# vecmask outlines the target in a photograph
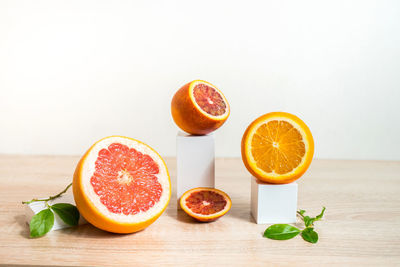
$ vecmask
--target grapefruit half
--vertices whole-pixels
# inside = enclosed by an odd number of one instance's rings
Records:
[[[171,194],[171,184],[167,166],[159,154],[149,146],[135,139],[119,136],[109,136],[97,142],[83,155],[76,168],[73,181],[73,194],[78,209],[84,218],[93,225],[103,230],[116,233],[130,233],[139,231],[145,228],[155,221],[165,210],[169,202]]]
[[[219,89],[210,83],[202,80],[194,80],[181,87],[175,94],[171,103],[171,110],[172,116],[177,126],[187,133],[195,135],[205,135],[217,129],[224,124],[230,113],[229,105],[225,97]]]

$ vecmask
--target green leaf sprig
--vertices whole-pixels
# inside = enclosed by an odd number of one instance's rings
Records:
[[[49,205],[48,202],[57,198],[58,198],[68,190],[72,186],[72,182],[61,192],[54,196],[50,196],[49,198],[45,199],[33,199],[29,201],[23,201],[22,204],[29,204],[35,202],[44,201],[47,207],[47,208],[41,211],[32,217],[30,224],[30,236],[34,238],[43,236],[44,235],[51,230],[54,224],[54,212],[60,217],[62,221],[68,225],[73,226],[79,225],[78,224],[80,216],[78,209],[74,205],[66,203],[58,203],[53,205]]]
[[[302,238],[306,241],[314,244],[318,242],[318,233],[314,231],[314,222],[321,220],[323,216],[326,209],[324,206],[321,213],[315,217],[305,216],[305,210],[299,210],[297,213],[302,219],[306,227],[302,230],[298,229],[298,228],[288,224],[276,224],[272,225],[266,229],[264,233],[264,237],[276,240],[286,240],[291,239],[301,233]]]

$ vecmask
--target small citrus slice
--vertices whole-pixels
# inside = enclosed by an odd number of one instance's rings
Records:
[[[171,191],[170,179],[166,165],[158,153],[146,144],[131,138],[118,136],[111,136],[96,142],[84,155],[78,164],[74,174],[73,187],[74,198],[78,209],[86,220],[98,228],[115,233],[132,233],[143,229],[155,221],[165,210],[170,199]]]
[[[225,214],[230,210],[231,206],[231,201],[228,195],[222,191],[217,189],[211,188],[206,188],[200,187],[189,190],[183,194],[180,200],[180,205],[183,210],[190,216],[194,218],[199,221],[206,222],[214,221]]]
[[[262,181],[269,183],[282,184],[292,182],[302,176],[310,165],[314,154],[314,143],[312,135],[306,124],[296,116],[285,112],[273,112],[261,116],[250,124],[243,135],[241,146],[242,159],[246,167],[251,174]]]
[[[171,103],[171,112],[174,120],[178,127],[189,134],[200,135],[207,134],[219,128],[227,119],[230,113],[229,105],[226,99],[220,90],[210,83],[200,80],[195,80],[181,87],[175,94]]]

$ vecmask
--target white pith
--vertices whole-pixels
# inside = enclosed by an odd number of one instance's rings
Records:
[[[211,84],[204,81],[196,81],[191,84],[190,91],[190,95],[192,99],[194,104],[199,111],[208,117],[212,117],[216,119],[224,119],[229,113],[229,105],[226,99],[223,94],[221,94],[219,90],[214,86]],[[217,116],[212,115],[206,112],[199,106],[195,100],[194,94],[193,93],[193,89],[199,84],[205,84],[210,87],[214,89],[221,97],[224,101],[226,106],[225,109],[225,113],[221,115]],[[210,102],[214,102],[211,100],[209,100],[209,102],[211,104]]]
[[[131,139],[116,136],[107,138],[100,141],[91,149],[83,163],[82,170],[82,187],[84,193],[101,214],[112,220],[122,223],[136,223],[145,221],[157,214],[167,205],[170,197],[170,184],[168,172],[163,161],[157,153],[145,145],[141,143]],[[119,214],[111,212],[101,203],[100,198],[95,192],[90,182],[90,180],[94,173],[95,169],[95,163],[98,157],[98,153],[101,149],[106,148],[113,143],[119,143],[135,149],[141,153],[149,155],[158,165],[159,169],[159,173],[155,175],[162,188],[162,194],[159,201],[155,205],[145,212],[140,212],[136,214],[132,215]]]
[[[291,172],[283,174],[279,174],[274,171],[270,172],[266,172],[263,170],[259,168],[259,171],[266,175],[266,176],[273,177],[278,177],[289,176],[295,172],[298,168],[305,164],[306,159],[308,155],[309,149],[309,144],[304,131],[295,121],[289,118],[283,117],[272,117],[265,120],[261,121],[254,125],[252,127],[251,131],[249,131],[249,136],[246,141],[245,147],[248,160],[253,164],[256,165],[256,161],[255,161],[251,152],[251,142],[255,133],[259,127],[263,124],[266,124],[271,121],[285,121],[291,124],[295,129],[299,131],[303,138],[303,140],[302,140],[305,145],[305,155],[303,156],[301,161],[298,166],[294,168]],[[275,145],[278,146],[278,144]]]

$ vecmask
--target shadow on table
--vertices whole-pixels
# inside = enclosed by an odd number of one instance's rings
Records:
[[[84,237],[104,239],[115,238],[125,236],[125,234],[119,234],[107,232],[99,229],[88,223],[74,227],[71,227],[63,229],[58,230],[54,231],[62,235],[75,236],[79,237],[80,236],[84,236]],[[19,234],[25,238],[30,239],[30,235],[29,224],[26,223],[25,215],[18,215],[14,216],[15,220],[22,229]],[[51,232],[47,234],[51,234]],[[132,233],[131,235],[136,233]]]
[[[250,223],[256,223],[254,219],[251,215],[250,211],[250,207],[246,208],[242,207],[241,206],[232,204],[232,208],[231,209],[228,213],[227,215],[236,219],[237,219]]]
[[[22,229],[19,234],[23,237],[25,238],[29,238],[30,236],[29,224],[26,223],[26,216],[21,214],[22,215],[18,215],[14,216],[14,219],[21,228]]]
[[[178,211],[177,206],[178,205],[170,203],[168,207],[165,212],[166,215],[180,222],[184,223],[193,224],[198,223],[195,219],[186,214],[183,210],[179,209]],[[176,203],[176,199],[175,199],[170,202],[175,201],[172,203]]]
[[[127,234],[121,234],[113,233],[101,230],[88,223],[86,224],[80,225],[75,227],[67,228],[59,230],[58,231],[63,234],[70,236],[77,236],[75,237],[83,236],[86,238],[106,239],[113,238],[117,238],[125,236]],[[129,235],[133,235],[136,233],[131,233],[133,234],[129,234]]]

